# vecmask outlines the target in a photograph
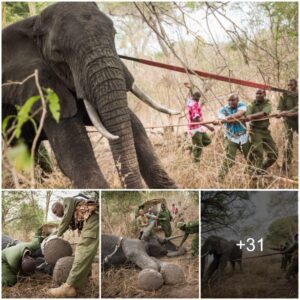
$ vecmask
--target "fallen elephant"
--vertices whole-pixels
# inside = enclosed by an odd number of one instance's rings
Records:
[[[183,248],[177,250],[175,245],[169,241],[165,242],[155,235],[151,234],[147,236],[143,236],[142,240],[137,239],[121,238],[113,235],[105,234],[101,234],[101,264],[103,268],[122,265],[128,263],[132,263],[142,269],[138,276],[138,287],[144,290],[157,290],[164,284],[177,284],[185,282],[185,276],[183,271],[179,265],[160,262],[157,258],[166,255],[177,256],[182,255],[187,251]]]

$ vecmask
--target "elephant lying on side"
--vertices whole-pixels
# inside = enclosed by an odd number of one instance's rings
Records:
[[[218,271],[218,278],[221,278],[227,265],[230,260],[233,271],[235,268],[235,261],[239,264],[241,271],[242,269],[242,250],[236,245],[238,242],[233,240],[229,241],[221,237],[215,236],[209,236],[205,241],[201,249],[201,277],[203,282],[207,283],[211,278],[215,271]],[[206,257],[209,255],[213,255],[213,260],[210,264],[206,273],[205,274]]]
[[[163,243],[157,236],[153,235],[147,238],[147,241],[143,240],[124,238],[122,239],[114,235],[102,234],[101,237],[101,263],[102,267],[108,267],[121,265],[127,263],[133,263],[142,269],[138,278],[138,283],[139,287],[145,290],[154,290],[159,288],[164,284],[172,284],[183,283],[185,280],[183,270],[178,265],[172,264],[168,264],[161,262],[156,258],[170,253],[176,255],[182,255],[185,253],[185,249],[176,250],[176,246],[170,242]]]
[[[168,114],[176,113],[155,102],[138,88],[130,72],[118,56],[114,41],[116,32],[114,25],[110,18],[100,11],[94,2],[59,2],[49,6],[38,15],[18,22],[4,28],[2,35],[2,79],[4,84],[2,88],[2,118],[17,114],[16,106],[22,106],[31,97],[39,94],[34,77],[29,77],[38,69],[39,83],[43,89],[50,88],[58,95],[60,107],[60,118],[58,123],[48,111],[43,126],[43,131],[38,142],[38,146],[42,140],[48,139],[61,171],[71,180],[73,186],[79,188],[109,188],[109,184],[99,168],[86,130],[84,125],[93,125],[102,135],[108,139],[120,180],[123,188],[144,188],[143,181],[151,188],[176,188],[174,181],[168,176],[154,150],[140,120],[128,107],[127,92],[130,92],[153,108]],[[22,128],[22,138],[31,149],[36,132],[32,122],[28,121]],[[36,112],[41,104],[40,100],[33,105],[32,112]],[[37,124],[41,121],[41,112],[34,117]],[[7,130],[13,123],[13,119],[9,120]],[[23,82],[23,84],[10,84],[13,82]]]

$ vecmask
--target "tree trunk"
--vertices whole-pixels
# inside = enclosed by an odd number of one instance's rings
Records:
[[[33,16],[37,14],[36,11],[36,3],[34,2],[28,2],[28,5],[30,16]]]
[[[2,27],[3,29],[6,25],[6,2],[2,2]]]

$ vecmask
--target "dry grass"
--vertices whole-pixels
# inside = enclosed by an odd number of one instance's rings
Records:
[[[23,277],[18,279],[18,283],[12,287],[2,287],[2,298],[51,298],[46,295],[48,289],[52,288],[57,286],[52,280],[51,276],[45,274],[37,273],[32,276],[28,277]],[[92,278],[90,278],[87,284],[80,290],[78,292],[77,298],[99,298],[99,279],[95,280]]]
[[[202,287],[201,296],[207,298],[298,298],[298,280],[294,279],[288,282],[284,277],[285,273],[280,270],[280,258],[275,259],[273,258],[260,258],[260,259],[245,261],[243,262],[244,268],[242,273],[238,271],[232,273],[231,268],[227,267],[224,277],[226,278],[219,284],[212,284],[206,287]]]
[[[188,249],[188,253],[181,257],[169,258],[165,257],[159,258],[163,262],[175,263],[181,266],[185,274],[186,282],[175,286],[164,285],[157,291],[150,292],[139,289],[137,285],[137,280],[140,269],[131,265],[108,269],[102,272],[101,277],[101,297],[104,298],[198,298],[199,294],[199,261],[198,257],[192,257],[190,253],[191,245],[194,236],[190,234],[184,245]],[[183,192],[156,192],[154,198],[159,196],[166,199],[167,207],[171,207],[171,203],[175,203],[179,210],[183,215],[185,221],[199,219],[198,211],[198,207],[192,199],[187,197],[187,194]],[[108,221],[102,213],[102,232],[134,238],[137,236],[132,231],[131,226],[128,226],[128,219],[133,219],[134,217],[131,212],[135,210],[133,206],[127,216],[121,215],[114,215],[113,220]],[[175,224],[171,222],[172,228],[172,235],[179,235],[183,233],[178,229],[175,228]],[[155,233],[163,238],[164,234],[160,229]],[[173,242],[178,245],[181,239],[177,239]],[[102,211],[104,212],[106,208],[102,205]]]
[[[288,188],[297,188],[298,176],[298,134],[294,138],[294,159],[289,178],[295,182],[290,182],[279,177],[287,178],[285,174],[281,174],[279,167],[282,163],[283,149],[283,123],[281,119],[272,118],[270,128],[273,137],[278,147],[279,153],[279,160],[268,170],[272,176],[264,177],[258,180],[252,180],[249,176],[244,174],[245,161],[239,152],[236,161],[236,165],[232,168],[225,181],[221,184],[217,182],[218,171],[222,162],[224,153],[223,144],[223,131],[219,126],[215,127],[215,133],[211,134],[213,143],[204,149],[200,165],[193,163],[188,151],[183,151],[185,147],[182,143],[186,127],[175,127],[172,134],[164,134],[163,128],[147,131],[156,153],[161,160],[163,166],[180,188],[272,188],[277,189]],[[186,75],[127,62],[127,66],[135,77],[135,81],[145,92],[153,97],[158,102],[181,112],[180,116],[167,116],[148,107],[128,92],[129,107],[137,114],[144,126],[157,126],[173,124],[186,124],[185,109],[187,90],[182,84],[188,80]],[[249,104],[254,97],[255,89],[238,86],[231,87],[226,83],[214,81],[204,82],[194,77],[193,82],[201,91],[208,102],[203,108],[205,120],[215,119],[221,106],[226,104],[228,95],[233,92],[238,93],[241,100]],[[122,188],[114,164],[108,142],[96,132],[89,133],[94,149],[98,164],[106,178],[112,188]],[[37,188],[71,188],[71,181],[64,176],[56,165],[54,172],[48,176],[42,176],[40,168],[36,168],[36,174]],[[236,57],[231,61],[237,77],[259,82],[260,76],[254,66],[243,66]],[[7,163],[3,165],[2,184],[4,188],[15,188],[10,167]],[[190,54],[188,62],[196,68],[213,71],[211,61],[199,61],[195,55]],[[271,101],[273,109],[272,113],[275,113],[280,93],[268,92],[267,97]],[[20,188],[30,188],[30,179],[25,174],[19,174]],[[89,127],[87,131],[95,131],[94,127]],[[167,59],[165,63],[172,63]],[[208,51],[209,57],[212,53]],[[67,152],[73,149],[66,149]],[[174,60],[174,64],[179,63]]]
[[[102,298],[198,298],[199,294],[198,266],[199,262],[197,258],[190,258],[182,257],[175,259],[160,259],[169,262],[174,262],[182,267],[186,276],[186,283],[180,284],[173,286],[164,285],[159,290],[151,292],[140,290],[137,285],[137,278],[140,270],[137,269],[132,266],[110,269],[102,272],[101,289],[101,294]]]
[[[297,175],[298,157],[298,144],[297,142],[298,136],[295,136],[294,141],[295,148],[294,153],[294,159],[289,177],[281,173],[280,167],[282,163],[282,149],[283,141],[281,130],[275,130],[278,125],[280,129],[282,125],[280,120],[272,120],[272,133],[277,145],[278,145],[280,156],[277,162],[268,170],[270,176],[263,176],[258,179],[252,178],[244,172],[246,165],[244,159],[240,153],[237,154],[236,162],[223,183],[219,183],[217,180],[218,171],[221,165],[224,156],[223,139],[222,131],[218,130],[212,134],[212,144],[204,148],[200,164],[193,163],[188,149],[189,140],[185,140],[182,134],[168,134],[164,135],[160,134],[150,134],[150,138],[154,146],[156,153],[161,160],[162,164],[170,176],[177,183],[178,187],[187,189],[200,188],[262,188],[266,189],[271,188],[277,189],[288,188],[297,188],[298,174]],[[96,133],[89,133],[93,144],[95,153],[99,166],[110,184],[111,188],[121,188],[120,181],[116,172],[109,146],[106,140],[102,139],[99,142],[99,135]],[[37,188],[72,188],[71,183],[69,179],[63,175],[55,163],[55,169],[53,173],[48,175],[43,175],[39,167],[36,167]],[[11,171],[4,166],[2,175],[4,188],[14,188],[14,183],[12,177]],[[19,177],[20,181],[20,187],[25,188],[30,188],[30,182],[24,174]]]

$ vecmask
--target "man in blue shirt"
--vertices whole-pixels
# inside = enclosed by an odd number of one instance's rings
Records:
[[[228,104],[220,109],[218,117],[219,121],[216,121],[215,124],[219,123],[224,124],[224,139],[225,155],[222,166],[219,171],[218,179],[221,183],[230,169],[233,165],[235,160],[237,150],[241,151],[247,161],[248,161],[248,154],[250,149],[250,145],[248,137],[247,130],[246,126],[244,122],[240,120],[245,114],[247,110],[247,106],[243,103],[239,101],[239,96],[232,94],[228,100]]]

